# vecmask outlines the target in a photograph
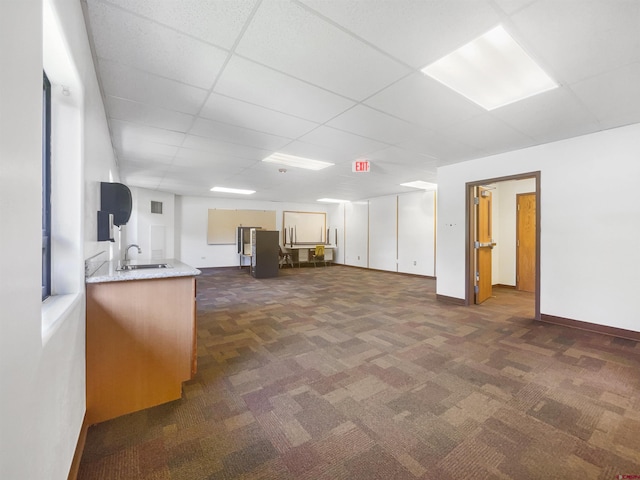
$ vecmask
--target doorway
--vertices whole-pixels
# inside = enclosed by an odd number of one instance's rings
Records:
[[[493,286],[498,284],[503,292],[506,287],[512,291],[533,292],[535,319],[540,319],[540,222],[541,215],[540,202],[540,172],[531,172],[513,176],[492,178],[466,183],[466,230],[467,230],[465,303],[469,305],[482,303],[493,296]]]

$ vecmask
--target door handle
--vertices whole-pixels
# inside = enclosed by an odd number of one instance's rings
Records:
[[[474,248],[485,248],[487,247],[492,248],[497,245],[496,244],[495,242],[474,242]]]

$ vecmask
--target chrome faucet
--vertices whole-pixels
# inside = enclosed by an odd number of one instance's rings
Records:
[[[125,251],[124,259],[124,263],[125,262],[129,261],[128,254],[129,250],[133,247],[136,247],[139,255],[140,254],[143,253],[142,252],[140,248],[137,244],[130,244]]]

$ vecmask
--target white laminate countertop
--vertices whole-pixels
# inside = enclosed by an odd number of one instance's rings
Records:
[[[97,283],[127,281],[190,276],[198,276],[202,271],[174,259],[161,259],[163,260],[133,261],[127,262],[133,265],[138,264],[169,264],[172,268],[148,268],[137,270],[132,270],[118,271],[117,268],[121,261],[116,260],[105,262],[94,272],[85,279],[86,283]]]

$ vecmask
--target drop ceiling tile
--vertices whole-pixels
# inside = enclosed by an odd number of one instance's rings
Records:
[[[236,53],[313,84],[354,99],[361,100],[376,92],[388,84],[409,73],[409,69],[391,58],[322,19],[308,10],[292,2],[284,2],[280,0],[263,0],[256,14],[237,47]]]
[[[198,168],[186,169],[178,167],[168,167],[161,184],[165,186],[169,184],[177,185],[206,187],[209,189],[214,186],[212,182],[216,182],[216,177],[220,177],[222,175],[217,174],[215,170],[208,168]]]
[[[143,188],[153,190],[157,189],[158,185],[161,183],[162,179],[161,177],[153,177],[146,175],[137,175],[133,173],[130,173],[125,170],[120,173],[121,181],[127,185],[133,187]]]
[[[214,93],[209,97],[199,116],[212,120],[283,137],[296,138],[316,128],[319,124],[263,107]]]
[[[177,152],[178,148],[179,147],[142,140],[134,143],[130,142],[123,144],[116,141],[113,146],[118,154],[118,158],[123,158],[134,157],[138,159],[152,161],[150,162],[170,163]]]
[[[452,163],[471,159],[486,156],[486,152],[482,150],[463,143],[459,139],[451,138],[442,133],[425,130],[398,144],[398,147],[416,153],[436,159],[439,167],[446,163]]]
[[[142,159],[138,159],[134,157],[130,157],[126,158],[120,158],[118,163],[121,170],[126,169],[129,173],[144,174],[157,177],[163,175],[166,170],[170,165],[168,163],[152,162]]]
[[[445,86],[421,73],[416,73],[390,86],[365,102],[368,105],[413,123],[432,129],[438,129],[443,128],[453,123],[462,121],[487,111]]]
[[[228,153],[213,152],[209,151],[196,150],[184,148],[180,148],[173,161],[173,166],[187,169],[194,168],[206,168],[214,167],[222,172],[234,172],[248,168],[256,164],[256,160],[230,156]]]
[[[281,153],[298,156],[311,159],[328,162],[337,164],[352,160],[351,158],[331,148],[297,140],[290,143],[284,147],[278,150]],[[276,164],[270,164],[276,169],[282,167],[289,169],[290,167]],[[290,169],[301,170],[295,167],[291,167]]]
[[[437,159],[433,157],[397,147],[392,146],[370,153],[368,157],[372,163],[380,162],[379,161],[397,165],[398,167],[407,166],[413,167],[417,166],[421,168],[435,168],[437,165]]]
[[[184,148],[214,153],[221,155],[228,155],[232,157],[236,157],[249,160],[260,161],[272,153],[272,151],[257,148],[250,146],[236,144],[214,139],[192,135],[187,135],[183,144]]]
[[[240,145],[246,145],[266,150],[276,150],[291,142],[291,139],[251,130],[228,124],[200,118],[197,118],[190,132],[191,134],[210,138]]]
[[[405,0],[401,2],[385,0],[347,1],[300,0],[306,5],[393,56],[416,68],[422,68],[489,30],[501,21],[500,13],[487,0],[462,1],[440,0]]]
[[[109,121],[113,139],[117,139],[125,147],[136,142],[144,141],[180,146],[184,140],[186,134],[167,130],[115,119]]]
[[[144,72],[129,66],[107,60],[100,60],[99,65],[103,91],[104,95],[122,98],[158,107],[194,115],[198,113],[208,95],[208,91]]]
[[[498,7],[504,11],[508,15],[513,14],[536,1],[538,0],[494,0]]]
[[[193,121],[194,117],[186,114],[139,103],[119,98],[111,97],[105,97],[105,105],[108,117],[115,119],[157,128],[169,130],[175,132],[186,132],[190,127]]]
[[[133,2],[129,0],[108,0],[113,4],[167,26],[227,49],[231,49],[258,0],[237,0],[215,1],[189,0],[172,1],[140,0]]]
[[[500,119],[495,118],[491,113],[487,112],[469,119],[455,124],[443,130],[448,138],[456,138],[468,145],[481,149],[490,154],[495,154],[511,150],[515,150],[527,147],[537,143],[534,139],[527,136],[508,125]]]
[[[234,56],[224,70],[217,83],[214,91],[221,94],[283,113],[319,123],[323,123],[344,111],[356,103],[350,100],[250,61]]]
[[[640,24],[640,1],[572,1],[540,0],[510,17],[518,31],[516,38],[522,45],[544,68],[548,65],[550,74],[558,73],[556,80],[566,83],[572,83],[630,63],[640,61],[640,36],[638,32]]]
[[[393,144],[404,141],[416,132],[416,127],[402,120],[396,118],[363,105],[358,105],[335,118],[326,124],[329,126],[385,143]]]
[[[599,128],[596,117],[588,109],[568,88],[558,88],[497,109],[492,111],[492,115],[531,138],[538,143],[549,142],[594,131]]]
[[[640,61],[607,73],[571,85],[571,89],[596,117],[602,128],[610,128],[635,123],[640,123]]]
[[[361,156],[373,151],[383,148],[388,145],[378,141],[325,126],[321,126],[311,132],[299,138],[300,141],[326,147],[334,150],[344,156],[355,159],[356,157]]]
[[[216,77],[227,58],[227,52],[151,21],[107,4],[94,1],[88,1],[88,12],[97,58],[118,61],[145,71],[187,84],[207,89],[211,88]]]

